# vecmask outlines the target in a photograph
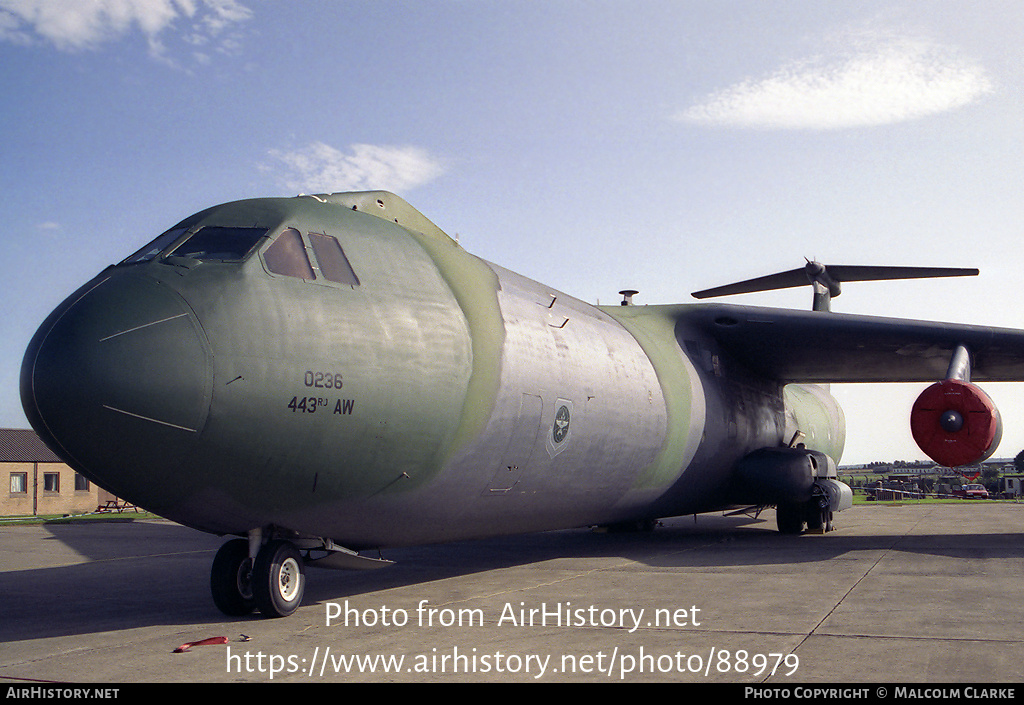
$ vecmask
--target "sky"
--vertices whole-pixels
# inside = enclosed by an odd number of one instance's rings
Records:
[[[982,275],[969,279],[848,284],[832,306],[837,311],[1024,328],[1024,312],[1017,300],[1024,219],[1024,14],[1015,0],[872,2],[666,0],[0,0],[0,259],[6,274],[0,281],[0,427],[27,427],[18,396],[18,373],[27,342],[46,315],[78,286],[194,211],[239,198],[372,189],[396,191],[474,254],[592,303],[614,304],[622,288],[638,289],[637,304],[690,303],[692,291],[801,266],[806,256],[828,263],[979,267]],[[832,388],[848,416],[846,463],[924,459],[909,433],[909,407],[924,385],[837,385]],[[1011,457],[1024,448],[1024,383],[986,386],[1003,415],[1004,435],[997,457]],[[809,308],[810,289],[729,297],[732,303]]]

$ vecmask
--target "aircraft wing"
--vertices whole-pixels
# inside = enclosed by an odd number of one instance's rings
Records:
[[[972,355],[971,381],[1024,381],[1024,331],[1020,330],[835,313],[717,304],[699,304],[679,307],[676,319],[682,328],[679,337],[684,342],[686,328],[696,328],[716,339],[724,351],[759,373],[787,382],[821,383],[862,382],[927,382],[945,378],[952,354],[958,345],[965,345]]]

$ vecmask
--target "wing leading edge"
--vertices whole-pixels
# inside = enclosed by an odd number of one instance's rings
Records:
[[[971,354],[971,380],[976,381],[1024,381],[1024,330],[845,314],[718,304],[679,306],[675,314],[677,325],[700,330],[714,338],[724,351],[758,373],[789,383],[898,382],[927,382],[945,377],[952,355],[958,346],[964,345]]]

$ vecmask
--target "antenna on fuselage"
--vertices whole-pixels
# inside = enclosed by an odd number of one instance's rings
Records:
[[[620,305],[623,306],[633,306],[633,297],[640,291],[629,289],[619,291],[619,294],[624,297]]]

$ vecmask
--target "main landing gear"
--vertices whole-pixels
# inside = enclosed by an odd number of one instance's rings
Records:
[[[258,532],[250,539],[233,539],[224,544],[215,556],[211,572],[211,590],[215,604],[225,615],[242,617],[256,609],[265,617],[283,617],[291,614],[301,605],[305,584],[304,562],[299,550],[292,542],[281,539],[273,539],[259,546],[260,536]],[[258,547],[253,560],[250,542]]]
[[[826,533],[833,530],[833,513],[827,498],[815,497],[804,503],[786,503],[777,505],[776,510],[778,531],[784,534],[799,534],[803,532],[805,524],[809,533]]]

